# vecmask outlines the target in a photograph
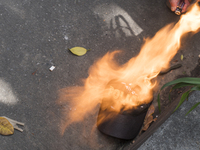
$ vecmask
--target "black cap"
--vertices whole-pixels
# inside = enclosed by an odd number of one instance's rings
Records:
[[[138,107],[137,109],[134,108],[133,110],[117,112],[112,110],[107,107],[107,109],[101,109],[106,107],[101,107],[99,113],[97,120],[97,126],[99,130],[100,131],[105,134],[113,137],[126,140],[130,140],[135,138],[138,134],[143,124],[148,108],[151,105],[150,104],[139,106]]]

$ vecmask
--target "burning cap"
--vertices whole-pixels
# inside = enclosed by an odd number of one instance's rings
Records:
[[[150,104],[146,105],[144,105],[140,106],[139,105],[137,109],[135,109],[127,111],[123,111],[123,110],[120,112],[113,111],[111,107],[106,109],[102,109],[102,106],[100,109],[97,121],[97,126],[100,131],[105,134],[116,138],[128,140],[134,139],[138,134],[143,124],[146,113]],[[104,105],[104,102],[101,104]]]
[[[139,132],[143,124],[148,108],[150,105],[151,101],[145,105],[144,101],[143,104],[140,104],[136,106],[128,106],[127,108],[127,104],[122,102],[124,101],[128,101],[132,100],[130,95],[131,91],[128,87],[124,85],[124,83],[121,84],[115,80],[112,80],[112,81],[108,83],[107,88],[109,90],[105,90],[106,93],[108,93],[106,97],[103,98],[98,116],[97,122],[97,126],[98,128],[101,132],[110,136],[122,139],[129,140],[135,138]],[[110,87],[111,91],[109,91]]]

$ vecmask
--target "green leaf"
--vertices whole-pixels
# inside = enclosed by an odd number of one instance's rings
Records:
[[[159,112],[161,112],[160,99],[160,92],[157,97],[158,107],[159,108]]]
[[[195,91],[196,90],[200,91],[200,78],[186,77],[184,78],[180,78],[167,83],[161,87],[161,91],[162,90],[166,87],[168,86],[175,85],[171,88],[170,92],[175,89],[176,89],[187,86],[193,86],[190,90],[182,94],[181,99],[179,102],[179,103],[175,109],[174,112],[180,107],[185,100],[186,99],[188,100],[189,95],[191,91]],[[195,104],[193,109],[190,110],[192,111],[195,107],[196,109]],[[158,99],[158,103],[160,103],[159,101],[161,100]],[[158,97],[159,99],[160,95],[158,95]],[[187,115],[189,113],[188,111]],[[161,104],[157,104],[159,105]],[[170,95],[169,96],[170,98]]]
[[[171,90],[173,90],[183,87],[189,86],[193,86],[195,84],[184,83],[180,82],[182,83],[177,83],[177,84],[173,86]]]
[[[194,105],[193,106],[186,114],[185,116],[186,116],[194,109],[200,104],[200,102],[199,102]]]
[[[182,104],[185,100],[187,98],[188,98],[190,91],[190,90],[182,94],[181,98],[178,105],[177,106],[174,111],[175,112]]]
[[[169,98],[168,96],[170,103],[171,101],[171,96],[169,92]]]
[[[70,49],[69,49],[72,53],[78,56],[82,56],[82,55],[86,54],[86,53],[88,50],[82,47],[74,47]]]
[[[186,83],[194,85],[199,85],[200,83],[200,78],[186,77],[184,78],[180,78],[167,83],[166,84],[162,86],[161,90],[163,90],[165,87],[179,83]]]
[[[198,90],[199,92],[200,88],[200,85],[199,85],[192,87],[191,90],[192,91]]]
[[[186,98],[188,102],[189,95],[190,94],[188,94]],[[189,93],[191,92],[191,91],[190,89]]]

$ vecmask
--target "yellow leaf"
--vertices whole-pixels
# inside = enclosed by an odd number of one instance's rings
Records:
[[[183,60],[184,56],[182,54],[181,56],[181,60]]]
[[[74,47],[70,49],[69,49],[72,53],[78,56],[82,56],[82,55],[86,54],[86,53],[88,50],[82,47]]]
[[[0,134],[5,135],[10,135],[14,133],[14,128],[10,122],[5,118],[4,117],[0,117]]]

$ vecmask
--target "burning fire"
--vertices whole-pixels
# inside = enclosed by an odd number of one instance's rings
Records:
[[[66,126],[73,122],[81,121],[88,112],[93,112],[98,104],[102,102],[102,98],[107,100],[111,99],[114,100],[114,103],[112,102],[111,108],[117,112],[122,108],[129,109],[144,104],[151,102],[153,97],[152,90],[155,86],[156,82],[152,83],[152,79],[156,78],[160,71],[168,67],[170,61],[178,51],[180,47],[181,41],[181,37],[185,34],[190,32],[197,33],[200,28],[200,8],[197,2],[191,8],[186,14],[182,15],[178,23],[174,24],[170,24],[158,31],[154,37],[146,39],[146,40],[138,56],[131,59],[125,64],[123,66],[119,66],[114,60],[115,53],[119,53],[119,51],[112,52],[108,52],[105,56],[97,61],[90,69],[88,78],[84,80],[84,86],[74,87],[69,87],[63,90],[65,94],[61,95],[61,104],[65,101],[69,102],[71,107],[73,108],[68,115],[70,119],[67,122],[64,126],[63,132],[65,130]]]

